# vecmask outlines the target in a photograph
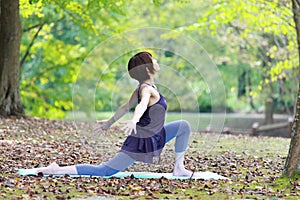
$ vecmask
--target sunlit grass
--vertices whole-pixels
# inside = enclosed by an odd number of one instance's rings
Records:
[[[286,156],[288,152],[290,139],[286,138],[262,137],[253,137],[242,134],[238,136],[222,134],[192,132],[190,142],[186,155],[186,167],[198,171],[212,171],[228,177],[232,180],[227,182],[217,181],[216,183],[204,181],[192,181],[188,183],[179,180],[179,184],[188,184],[187,187],[175,187],[168,192],[169,185],[156,191],[152,191],[152,196],[159,199],[167,198],[172,199],[178,198],[183,199],[189,198],[196,199],[240,199],[244,198],[263,199],[280,199],[275,195],[279,195],[281,199],[298,199],[297,196],[290,196],[291,192],[295,194],[295,185],[299,188],[299,176],[292,178],[282,177],[282,171]],[[79,155],[84,156],[84,152],[89,151],[93,152],[92,158],[88,157],[85,158],[87,162],[98,163],[102,161],[99,156],[106,155],[109,159],[120,147],[115,145],[125,138],[120,129],[116,128],[105,134],[105,137],[98,137],[100,143],[105,138],[106,144],[98,151],[94,143],[96,139],[90,137],[90,149],[83,145],[75,149],[66,149],[70,146],[80,144],[81,134],[74,127],[66,128],[72,124],[69,123],[63,124],[64,129],[60,129],[55,126],[50,126],[49,130],[40,123],[39,126],[31,130],[21,127],[15,129],[16,125],[2,124],[0,128],[6,129],[9,127],[14,129],[13,134],[4,135],[3,145],[9,146],[15,144],[15,148],[19,149],[23,146],[29,146],[37,152],[30,154],[25,154],[24,159],[30,166],[34,159],[35,153],[41,154],[47,149],[56,152],[53,145],[58,145],[72,139],[73,141],[68,144],[63,151],[61,159],[65,156],[70,157],[66,154],[75,150]],[[28,188],[32,188],[38,194],[32,196],[39,196],[46,195],[49,199],[53,199],[61,197],[70,198],[88,197],[100,194],[106,195],[102,193],[98,193],[93,190],[88,189],[100,187],[106,190],[114,189],[116,193],[107,195],[109,197],[113,197],[117,199],[130,199],[134,198],[143,199],[147,199],[148,191],[141,189],[138,191],[132,191],[128,184],[125,184],[122,189],[118,189],[114,186],[109,184],[109,180],[102,180],[97,183],[107,183],[102,186],[98,184],[93,180],[54,178],[57,185],[56,192],[43,191],[40,184],[33,184],[38,178],[32,177],[23,179],[16,174],[4,173],[0,177],[7,178],[6,181],[0,182],[0,189],[3,193],[0,198],[9,199],[19,196],[24,196],[24,198],[28,198]],[[174,158],[174,141],[172,141],[166,146],[162,156],[162,162],[159,166],[148,165],[140,163],[136,163],[126,170],[130,171],[145,170],[153,171],[160,169],[166,172],[170,172]],[[145,180],[132,180],[132,182],[143,188],[143,184]],[[42,146],[36,145],[45,141],[50,145],[46,149]],[[269,193],[259,194],[260,190],[272,191]],[[45,178],[46,184],[52,183],[52,180]],[[11,188],[9,185],[11,180],[16,181]],[[24,189],[24,185],[29,184],[27,189]],[[133,192],[136,197],[128,195]],[[80,185],[84,185],[83,189],[77,186]],[[56,127],[53,131],[51,127]],[[50,131],[50,133],[45,134],[45,132]],[[3,161],[7,158],[2,157]],[[43,161],[42,165],[47,164]],[[245,175],[250,177],[248,180]],[[71,163],[79,160],[71,161]],[[23,187],[21,190],[19,185]]]

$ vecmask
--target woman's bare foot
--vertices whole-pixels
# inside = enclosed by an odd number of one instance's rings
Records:
[[[193,174],[193,172],[185,169],[183,165],[177,165],[176,167],[176,164],[173,171],[173,175],[176,176],[187,176],[191,177]]]
[[[50,174],[57,174],[59,172],[59,168],[60,168],[58,164],[55,162],[54,162],[49,165],[50,166],[39,168],[37,171],[37,173],[41,173],[49,175]]]

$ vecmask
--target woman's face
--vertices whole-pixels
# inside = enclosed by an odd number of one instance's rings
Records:
[[[160,67],[156,59],[152,59],[154,69],[156,72],[160,71]]]

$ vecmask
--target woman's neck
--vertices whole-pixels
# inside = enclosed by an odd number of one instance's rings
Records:
[[[144,81],[140,84],[145,83],[153,86],[155,83],[153,79],[149,79]]]

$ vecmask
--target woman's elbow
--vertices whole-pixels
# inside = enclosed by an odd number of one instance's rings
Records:
[[[128,103],[126,103],[122,105],[121,108],[121,109],[125,111],[129,111],[130,107]]]

